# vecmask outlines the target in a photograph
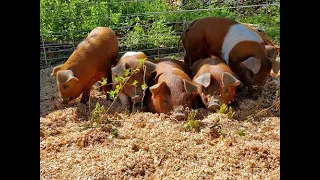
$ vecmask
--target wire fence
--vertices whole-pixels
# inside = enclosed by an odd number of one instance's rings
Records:
[[[101,26],[107,26],[114,30],[118,38],[119,44],[119,57],[127,51],[142,51],[148,55],[157,58],[175,56],[179,56],[178,51],[183,57],[184,51],[183,46],[177,47],[178,40],[184,29],[191,21],[208,16],[220,16],[230,18],[259,27],[276,43],[280,44],[280,0],[253,0],[249,2],[245,0],[142,0],[62,0],[58,1],[54,0],[40,0],[40,69],[48,67],[65,62],[77,46],[88,34],[94,27]]]

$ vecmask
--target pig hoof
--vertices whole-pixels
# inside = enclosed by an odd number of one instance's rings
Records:
[[[89,101],[90,93],[90,91],[87,91],[83,92],[83,93],[81,97],[80,103],[85,104]]]
[[[179,120],[183,120],[187,117],[186,116],[184,113],[178,112],[180,113],[175,113],[173,114],[173,118]]]
[[[85,104],[87,103],[87,100],[83,99],[82,100],[81,98],[80,103]]]
[[[210,104],[209,102],[208,109],[209,109],[213,111],[216,111],[219,107],[220,109],[220,105],[216,102],[211,102]]]
[[[133,103],[137,103],[141,102],[142,98],[140,95],[135,95],[135,96],[131,98],[131,99]]]
[[[80,102],[80,103],[85,104],[88,102],[89,98],[89,96],[82,96]]]

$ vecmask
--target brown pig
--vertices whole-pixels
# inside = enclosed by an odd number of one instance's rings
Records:
[[[191,108],[195,105],[195,101],[197,93],[197,85],[193,84],[191,79],[185,72],[182,62],[178,61],[174,59],[165,58],[156,61],[156,67],[155,71],[156,73],[154,82],[150,85],[149,89],[151,93],[146,95],[146,101],[147,109],[152,112],[170,114],[173,110],[173,117],[176,119],[181,120],[186,118],[186,115],[183,111],[183,107],[187,107]]]
[[[198,85],[198,91],[202,101],[205,106],[209,109],[214,111],[219,108],[222,103],[229,104],[233,101],[236,95],[236,91],[237,87],[241,82],[235,77],[235,75],[222,59],[217,57],[213,56],[211,58],[207,58],[199,60],[194,63],[192,67],[192,72],[196,74],[193,78],[193,82]]]
[[[280,68],[280,62],[268,57],[265,40],[255,31],[240,23],[231,19],[220,17],[207,17],[205,18],[199,19],[192,25],[184,36],[186,41],[185,46],[186,53],[185,62],[189,62],[190,68],[195,61],[214,55],[224,60],[231,69],[239,78],[243,84],[251,89],[255,86],[262,87],[265,83],[272,69],[275,74],[277,74]]]
[[[116,60],[118,52],[118,42],[117,38],[115,34],[110,28],[106,27],[95,27],[89,34],[77,47],[65,63],[61,65],[57,66],[53,69],[52,75],[56,76],[57,83],[59,92],[61,97],[65,103],[69,102],[77,97],[82,94],[81,100],[80,102],[85,104],[89,99],[90,91],[93,85],[98,81],[102,79],[102,77],[107,78],[107,81],[111,81],[111,66],[116,64]],[[102,86],[105,92],[111,89],[111,85]]]
[[[137,103],[141,102],[143,95],[143,90],[141,86],[141,85],[146,84],[147,84],[148,78],[149,80],[148,75],[155,70],[155,65],[148,63],[140,64],[139,60],[141,59],[145,59],[145,61],[148,61],[148,57],[142,52],[138,52],[130,51],[124,54],[120,59],[117,64],[117,65],[112,68],[113,83],[118,83],[115,81],[115,77],[120,76],[124,76],[125,70],[125,69],[138,70],[137,72],[132,74],[127,81],[127,82],[123,87],[121,91],[118,96],[122,104],[123,105],[129,107],[133,103]],[[137,82],[136,86],[132,85],[133,81],[137,81]],[[145,67],[145,69],[142,68]]]

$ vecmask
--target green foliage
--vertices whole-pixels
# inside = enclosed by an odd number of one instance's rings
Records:
[[[237,5],[224,1],[211,1],[211,4],[196,0],[185,0],[183,5],[178,5],[162,0],[117,1],[105,0],[94,1],[88,0],[40,0],[40,14],[41,24],[40,28],[46,42],[62,42],[81,41],[94,28],[98,26],[106,26],[110,27],[116,31],[118,37],[128,37],[123,43],[127,48],[139,48],[144,49],[162,46],[169,47],[175,47],[179,36],[174,33],[181,32],[187,24],[178,22],[189,21],[209,16],[228,17],[246,23],[256,24],[262,27],[267,35],[274,41],[280,43],[280,8],[278,5],[235,8],[228,8]],[[255,5],[265,3],[264,1],[247,1],[240,5]],[[268,0],[268,3],[279,3],[279,0]]]
[[[220,109],[217,109],[216,112],[219,113],[223,114],[227,114],[227,117],[230,119],[233,117],[234,113],[231,106],[229,107],[225,104],[223,103],[220,107]]]
[[[116,100],[117,97],[124,85],[125,85],[132,75],[140,71],[141,67],[142,66],[145,59],[139,59],[139,65],[136,69],[128,68],[124,70],[124,74],[123,76],[119,76],[115,77],[116,85],[114,89],[107,92],[112,100]],[[136,87],[138,82],[139,81],[135,80],[130,84]],[[144,90],[146,90],[147,86],[144,84],[140,87]]]
[[[141,86],[142,90],[145,90],[149,87],[145,84],[142,84]]]
[[[238,132],[238,135],[243,136],[245,136],[245,134],[244,130],[238,130],[237,134]]]
[[[117,96],[118,95],[120,91],[122,86],[119,84],[118,83],[114,89],[107,92],[109,95],[109,96],[112,100],[116,100]]]
[[[227,117],[230,119],[233,117],[234,113],[232,110],[232,107],[230,105],[228,112],[227,113]]]
[[[186,131],[190,131],[192,129],[196,129],[194,130],[199,131],[199,121],[197,120],[196,119],[197,110],[192,109],[188,115],[188,121],[185,125],[184,128],[185,126]]]
[[[102,76],[102,81],[97,81],[102,85],[106,85],[107,83],[107,78],[103,77]]]
[[[218,113],[225,114],[227,112],[228,108],[228,106],[227,105],[223,103],[220,107],[220,108],[215,111]]]
[[[102,123],[102,118],[103,114],[107,111],[106,110],[102,104],[101,106],[99,102],[97,102],[95,108],[92,110],[91,115],[91,120],[98,123]]]
[[[118,130],[117,129],[113,129],[111,133],[113,135],[111,136],[117,137],[118,135]]]
[[[175,41],[177,41],[177,36],[174,35],[174,31],[171,30],[171,27],[166,26],[163,21],[164,20],[157,20],[159,21],[155,21],[150,25],[152,26],[147,26],[142,22],[138,22],[134,24],[133,30],[128,33],[127,35],[128,37],[124,43],[127,47],[130,47],[134,49],[138,49],[151,48],[161,46],[171,46],[176,45]]]

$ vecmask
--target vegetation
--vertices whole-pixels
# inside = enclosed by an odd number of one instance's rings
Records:
[[[188,116],[188,120],[186,124],[185,123],[185,127],[186,131],[190,131],[191,129],[195,129],[195,131],[199,131],[199,122],[200,121],[196,120],[197,110],[193,109],[189,112]]]
[[[219,109],[216,110],[216,113],[227,114],[227,117],[230,119],[233,117],[234,113],[231,106],[228,107],[226,104],[222,104]]]
[[[130,85],[134,86],[136,90],[136,88],[141,88],[143,91],[143,95],[141,105],[142,108],[143,106],[143,99],[146,91],[148,87],[144,82],[141,86],[141,87],[137,87],[138,82],[139,81],[135,80],[130,84],[128,82],[128,81],[131,77],[133,75],[141,70],[144,72],[144,79],[145,77],[145,68],[143,64],[146,59],[147,58],[142,58],[144,59],[139,59],[139,64],[137,68],[136,69],[128,68],[124,69],[124,75],[122,76],[116,76],[115,79],[115,83],[107,83],[107,79],[103,77],[102,81],[98,81],[100,85],[94,89],[98,89],[103,86],[110,84],[114,84],[116,86],[109,91],[107,93],[109,96],[113,101],[111,105],[105,110],[103,106],[103,108],[101,111],[99,104],[97,110],[97,106],[93,112],[96,112],[96,114],[91,114],[94,119],[102,113],[107,113],[112,106],[117,100],[119,94],[122,90],[125,85]],[[132,108],[132,112],[136,111],[135,110],[135,106],[133,103]],[[89,98],[89,111],[90,109],[90,96]]]
[[[196,0],[184,0],[182,5],[180,1],[158,0],[141,0],[137,1],[129,0],[114,0],[116,1],[106,0],[40,0],[40,14],[41,22],[40,28],[42,37],[40,37],[44,42],[57,43],[79,43],[94,27],[101,26],[107,26],[112,28],[116,33],[119,38],[121,51],[136,50],[142,50],[151,55],[159,53],[157,49],[158,47],[167,49],[160,52],[162,54],[177,52],[177,41],[181,33],[188,23],[196,19],[211,16],[219,16],[231,18],[246,23],[255,24],[262,28],[265,33],[278,45],[280,41],[280,11],[279,0],[268,0],[269,6],[256,6],[267,3],[263,1],[256,0],[239,4],[233,4],[228,1],[214,0],[210,1]],[[59,58],[59,52],[54,56]]]

